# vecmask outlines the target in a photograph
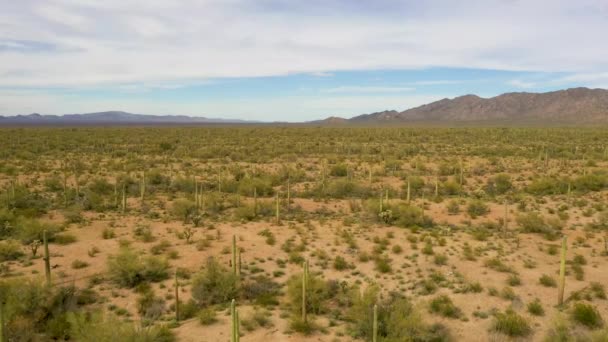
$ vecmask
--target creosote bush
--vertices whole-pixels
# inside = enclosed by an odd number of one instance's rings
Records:
[[[133,287],[144,282],[155,282],[167,279],[169,275],[168,270],[169,266],[166,259],[154,256],[143,256],[139,253],[134,251],[128,247],[123,247],[116,256],[110,256],[108,260],[108,270],[113,281],[120,286],[127,287]]]
[[[214,258],[210,257],[206,262],[203,270],[194,276],[192,282],[192,296],[202,308],[209,305],[226,303],[229,301],[238,297],[240,289],[240,282],[237,275],[223,266]]]

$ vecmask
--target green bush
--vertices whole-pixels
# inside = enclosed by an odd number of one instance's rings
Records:
[[[110,256],[108,260],[108,270],[113,281],[121,286],[128,287],[133,287],[147,281],[154,282],[164,280],[168,278],[168,270],[169,266],[167,260],[152,256],[144,257],[127,247],[123,247],[117,255]]]
[[[538,298],[533,301],[529,303],[528,302],[527,308],[528,312],[533,315],[538,316],[543,316],[545,312],[543,307],[542,304]]]
[[[68,321],[70,325],[70,336],[76,341],[116,342],[118,341],[139,342],[175,342],[176,338],[171,330],[166,326],[152,326],[145,328],[137,328],[135,324],[131,323],[123,322],[113,315],[108,314],[104,315],[99,313],[93,314],[75,314],[68,315]]]
[[[451,299],[446,295],[441,295],[431,300],[429,308],[430,308],[430,312],[438,314],[444,317],[453,318],[460,318],[462,315],[462,310],[454,305]]]
[[[200,310],[197,317],[200,324],[206,326],[206,325],[210,325],[216,322],[217,322],[217,316],[216,312],[213,307],[208,307]]]
[[[499,332],[511,337],[524,337],[529,335],[533,331],[527,320],[523,317],[516,313],[511,309],[507,309],[503,314],[499,312],[495,314],[494,320],[492,326],[494,331]]]
[[[540,284],[546,287],[557,287],[557,283],[555,279],[548,275],[544,274],[540,277],[539,282]]]
[[[602,317],[597,308],[590,304],[583,303],[575,303],[571,310],[570,314],[573,321],[590,328],[601,328],[604,324]]]
[[[204,306],[223,303],[227,302],[238,297],[239,291],[239,280],[237,276],[217,262],[215,258],[211,257],[207,260],[203,271],[194,276],[192,283],[192,296],[197,301],[200,306]]]
[[[15,260],[19,258],[24,255],[21,244],[15,240],[5,240],[0,242],[0,262]]]
[[[477,218],[478,216],[482,216],[486,215],[489,211],[488,207],[483,201],[479,200],[473,200],[468,203],[467,208],[467,213],[473,218]]]

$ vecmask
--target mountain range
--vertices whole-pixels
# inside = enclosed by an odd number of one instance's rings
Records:
[[[328,118],[319,122],[336,124],[341,123],[420,123],[443,124],[473,124],[477,123],[498,124],[550,124],[581,125],[608,124],[608,90],[602,89],[573,88],[564,90],[542,93],[512,92],[489,98],[484,98],[474,95],[466,95],[450,99],[444,99],[400,112],[391,110],[361,115],[348,119],[333,117]]]
[[[79,114],[51,115],[43,115],[36,113],[26,115],[6,116],[0,116],[0,125],[5,124],[12,124],[17,125],[21,124],[58,125],[81,124],[85,125],[108,124],[194,124],[243,123],[254,123],[255,121],[236,120],[186,116],[184,115],[158,115],[136,114],[120,111],[106,111],[93,113]]]
[[[372,124],[428,124],[451,125],[483,124],[508,125],[608,125],[608,90],[602,89],[572,88],[563,90],[541,93],[515,92],[502,94],[495,97],[485,98],[470,94],[450,99],[444,99],[400,112],[391,110],[361,115],[348,119],[333,116],[323,120],[307,122],[306,124],[325,125]],[[0,116],[0,125],[53,125],[144,124],[239,124],[261,123],[255,121],[207,118],[178,115],[155,115],[135,114],[118,111],[108,111],[84,114],[48,115],[36,114],[9,116]]]

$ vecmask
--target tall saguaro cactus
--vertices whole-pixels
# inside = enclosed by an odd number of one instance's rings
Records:
[[[233,235],[232,244],[232,257],[231,262],[232,270],[233,274],[237,275],[237,250],[236,239],[236,235]]]
[[[302,320],[305,324],[307,321],[307,295],[308,287],[309,275],[308,262],[304,260],[303,265],[302,286]]]
[[[372,342],[377,342],[378,328],[378,319],[377,304],[374,304],[373,309],[373,316],[372,335]]]
[[[175,316],[176,322],[179,322],[179,316],[180,318],[179,309],[180,304],[179,297],[179,288],[178,277],[177,268],[175,271],[175,296]]]
[[[254,216],[257,216],[257,189],[258,188],[254,187],[254,194],[253,192],[254,200],[254,209],[253,207],[254,212]]]
[[[565,235],[562,239],[561,251],[560,264],[559,276],[558,291],[558,305],[562,305],[564,301],[565,278],[566,262],[567,242],[567,238]]]
[[[123,184],[122,193],[122,213],[125,213],[127,208],[127,204],[126,189],[126,184]]]
[[[4,298],[0,298],[0,342],[6,342],[6,337],[4,311]]]
[[[49,251],[48,242],[47,232],[45,229],[43,232],[44,256],[45,270],[46,282],[49,287],[51,284],[51,276],[50,259],[50,255]]]
[[[411,201],[411,183],[409,178],[408,176],[407,183],[407,203],[409,204]]]
[[[145,170],[143,173],[142,171],[142,176],[140,188],[140,200],[142,204],[144,203],[146,187],[145,174]]]
[[[240,336],[239,322],[238,311],[236,308],[236,304],[234,299],[232,299],[231,304],[231,337],[230,341],[233,342],[239,342]]]
[[[276,198],[276,223],[277,225],[280,224],[280,199],[279,194],[277,191]]]

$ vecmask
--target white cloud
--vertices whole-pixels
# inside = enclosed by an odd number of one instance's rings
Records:
[[[450,67],[594,73],[608,70],[608,44],[602,44],[608,31],[605,2],[596,0],[474,1],[389,1],[377,3],[342,0],[295,2],[276,0],[261,1],[239,0],[160,0],[146,1],[103,0],[29,0],[4,3],[0,18],[3,24],[0,39],[39,41],[60,47],[57,52],[44,54],[13,51],[0,53],[0,73],[14,75],[0,79],[0,86],[39,86],[109,84],[223,77],[248,77],[282,75],[297,73],[319,74],[336,71],[401,68]],[[25,72],[12,73],[16,68]]]
[[[325,89],[324,88],[323,92],[330,93],[397,93],[414,91],[416,88],[408,87],[401,87],[379,86],[341,86],[333,88]]]
[[[535,82],[523,81],[518,79],[514,79],[507,82],[510,85],[518,88],[522,88],[526,89],[533,88],[537,85]]]

